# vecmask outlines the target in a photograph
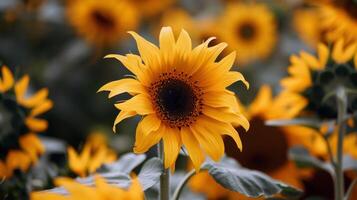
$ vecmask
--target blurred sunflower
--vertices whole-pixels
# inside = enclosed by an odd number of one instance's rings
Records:
[[[125,37],[126,31],[136,29],[139,23],[139,17],[135,8],[131,4],[126,1],[116,0],[108,0],[104,3],[96,0],[69,0],[66,9],[67,16],[70,23],[76,30],[80,36],[84,37],[89,42],[98,46],[108,45],[112,45]]]
[[[163,15],[161,19],[161,24],[160,28],[164,26],[168,26],[172,27],[175,37],[179,36],[180,33],[182,29],[184,29],[188,31],[193,39],[197,38],[198,31],[196,25],[195,27],[195,22],[193,18],[191,17],[189,13],[182,9],[172,9],[167,11],[163,14]]]
[[[44,200],[42,199],[51,200],[80,200],[84,199],[99,200],[109,199],[128,200],[144,200],[144,194],[141,186],[137,178],[134,178],[131,185],[129,189],[123,189],[109,184],[102,178],[99,175],[94,178],[95,182],[95,186],[93,187],[81,184],[72,179],[65,178],[61,178],[56,180],[56,185],[64,187],[68,191],[69,195],[64,195],[48,192],[32,192],[30,198],[32,200]]]
[[[226,9],[223,15],[219,21],[219,38],[231,45],[229,46],[230,50],[236,50],[238,55],[237,59],[238,63],[246,64],[250,62],[266,58],[271,54],[275,46],[277,39],[277,27],[274,15],[265,4],[252,3],[248,4],[242,3],[236,3],[232,4],[228,4]]]
[[[325,39],[325,34],[326,30],[322,28],[321,23],[321,16],[318,12],[318,9],[314,8],[302,8],[295,11],[294,10],[293,17],[293,25],[294,29],[297,33],[300,38],[301,39],[310,46],[315,48],[320,42],[325,42],[326,38]]]
[[[127,78],[111,82],[103,86],[99,91],[110,91],[109,98],[125,92],[135,96],[128,100],[114,105],[121,110],[114,123],[114,130],[116,124],[129,117],[137,115],[144,116],[137,126],[134,152],[143,153],[162,140],[164,145],[164,168],[173,167],[182,145],[185,146],[196,170],[199,170],[201,163],[205,160],[205,153],[217,162],[224,154],[224,145],[221,135],[228,135],[233,138],[238,148],[243,148],[238,132],[232,127],[240,125],[247,130],[250,124],[240,111],[234,93],[225,88],[237,81],[241,81],[248,87],[247,83],[241,73],[230,71],[235,59],[235,51],[218,62],[216,58],[227,45],[224,42],[212,47],[208,47],[212,37],[200,45],[192,49],[191,39],[187,32],[182,30],[177,41],[170,27],[163,27],[159,38],[160,44],[159,48],[134,32],[130,32],[136,41],[140,55],[129,54],[125,56],[119,55],[108,55],[107,58],[115,58],[134,74],[135,78]]]
[[[160,14],[164,11],[168,9],[176,0],[126,0],[129,2],[139,11],[141,15],[148,17],[151,17],[156,16]]]
[[[0,80],[0,125],[1,123],[0,150],[1,154],[0,159],[0,177],[3,177],[7,178],[12,176],[14,170],[18,169],[25,171],[29,168],[31,164],[35,164],[38,160],[38,156],[44,152],[44,147],[36,133],[44,131],[47,129],[48,124],[46,120],[38,118],[38,116],[46,112],[52,108],[53,104],[51,100],[47,99],[48,95],[48,89],[44,88],[34,94],[29,94],[28,88],[29,80],[29,76],[26,75],[16,81],[11,71],[6,66],[2,66],[2,77]]]
[[[324,119],[329,118],[335,118],[337,114],[334,100],[322,101],[322,100],[328,92],[337,89],[335,88],[342,85],[348,88],[356,88],[357,84],[357,58],[356,53],[357,47],[357,43],[346,44],[342,38],[333,45],[331,52],[325,44],[319,44],[317,50],[317,57],[303,51],[301,52],[299,56],[294,55],[290,57],[291,64],[288,69],[290,76],[283,79],[281,82],[284,91],[290,95],[301,96],[300,103],[305,105],[298,108],[292,105],[291,109],[305,110],[316,113],[319,117]],[[352,104],[347,108],[354,111],[355,105]]]
[[[329,42],[333,42],[339,40],[337,39],[344,38],[348,42],[353,42],[357,41],[357,35],[355,34],[357,31],[357,2],[353,0],[337,0],[332,3],[324,3],[319,5],[320,12],[322,17],[321,24],[322,27],[327,30],[326,37]]]
[[[255,170],[261,171],[276,179],[297,187],[302,189],[302,184],[300,180],[300,174],[298,170],[292,162],[287,159],[288,149],[292,146],[300,143],[301,139],[298,135],[301,132],[296,132],[295,127],[272,127],[264,124],[266,120],[281,118],[289,118],[292,113],[285,112],[284,108],[286,104],[283,96],[272,97],[272,92],[270,86],[264,85],[260,89],[255,99],[244,111],[249,120],[251,127],[247,134],[241,136],[242,141],[245,145],[245,150],[241,152],[235,151],[233,142],[228,137],[225,141],[226,151],[227,155],[237,160],[243,166]],[[207,194],[208,199],[218,199],[222,198],[233,199],[253,199],[225,189],[214,181],[206,171],[194,176],[190,182],[191,189],[196,192]],[[207,188],[208,182],[211,187]]]
[[[352,43],[346,44],[342,38],[333,44],[331,51],[325,44],[319,44],[317,50],[317,57],[305,52],[301,52],[299,56],[294,55],[290,57],[291,64],[288,69],[290,76],[285,78],[281,82],[282,86],[287,99],[294,97],[296,98],[296,104],[290,104],[288,109],[293,111],[298,115],[314,115],[321,119],[331,119],[337,117],[337,111],[335,99],[331,98],[323,101],[324,97],[330,92],[335,90],[338,87],[343,86],[350,89],[355,90],[357,86],[357,43]],[[307,140],[307,144],[313,153],[326,158],[327,152],[326,146],[321,136],[314,134],[311,141]],[[352,111],[356,110],[357,95],[348,95],[352,100],[348,106],[348,110]],[[325,127],[321,127],[321,130],[316,130],[323,134],[326,133]],[[329,139],[333,142],[334,136]]]
[[[114,162],[117,158],[116,153],[107,146],[107,142],[105,136],[101,133],[92,133],[88,138],[81,152],[82,153],[77,153],[73,147],[69,147],[67,151],[68,151],[68,162],[70,170],[79,176],[84,177],[95,172],[95,171],[105,163],[109,163]]]

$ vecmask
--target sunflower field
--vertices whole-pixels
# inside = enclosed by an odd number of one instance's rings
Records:
[[[357,200],[357,0],[113,0],[0,0],[0,200],[264,200]]]

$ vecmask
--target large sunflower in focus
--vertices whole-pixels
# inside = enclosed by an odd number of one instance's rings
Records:
[[[1,127],[0,136],[0,177],[4,177],[7,178],[12,176],[14,170],[18,169],[25,172],[31,165],[37,162],[39,155],[43,153],[45,149],[43,145],[35,133],[46,131],[48,124],[46,120],[37,117],[51,109],[53,104],[51,100],[47,99],[48,95],[48,89],[44,88],[32,95],[28,93],[29,76],[26,75],[16,81],[10,70],[5,66],[1,67],[2,76],[0,79],[0,123]]]
[[[277,25],[273,14],[265,4],[253,4],[237,3],[235,4],[228,4],[226,9],[218,24],[219,26],[220,35],[219,39],[230,44],[229,49],[237,51],[238,56],[237,61],[240,63],[245,64],[254,61],[266,58],[271,54],[275,46],[277,38]]]
[[[212,38],[192,49],[190,36],[183,29],[176,41],[171,27],[165,27],[161,30],[159,40],[160,44],[159,48],[135,33],[130,32],[136,41],[140,55],[129,54],[125,56],[119,55],[108,55],[107,58],[115,58],[134,74],[136,78],[126,78],[108,83],[98,91],[110,91],[109,98],[127,92],[134,96],[130,99],[114,105],[121,111],[115,120],[114,126],[126,118],[141,114],[142,118],[137,127],[134,152],[143,153],[162,139],[164,146],[164,168],[173,167],[181,147],[185,146],[196,170],[198,170],[206,155],[210,156],[213,160],[217,161],[224,155],[224,147],[222,135],[228,135],[233,138],[238,148],[243,148],[238,132],[232,127],[240,125],[248,130],[250,124],[240,111],[234,93],[225,88],[237,81],[242,81],[247,87],[248,85],[241,73],[230,70],[235,60],[235,51],[219,61],[215,60],[227,45],[223,43],[210,47],[208,45]]]
[[[110,45],[118,41],[124,37],[127,31],[135,29],[138,25],[138,17],[136,9],[131,4],[126,1],[116,0],[106,0],[105,3],[97,0],[69,0],[66,10],[69,21],[79,34],[89,42],[98,46]]]
[[[232,140],[228,138],[225,141],[227,155],[237,160],[241,165],[250,169],[261,171],[276,179],[300,188],[302,187],[298,170],[292,162],[288,160],[287,154],[290,147],[300,143],[301,140],[298,135],[301,132],[296,132],[295,127],[273,127],[265,125],[266,120],[281,118],[290,118],[292,113],[285,112],[285,107],[287,104],[283,96],[272,97],[272,91],[268,85],[262,86],[253,102],[244,110],[249,120],[251,127],[247,134],[242,135],[242,143],[245,144],[243,153],[235,151]],[[190,182],[191,190],[206,194],[208,199],[220,199],[224,198],[231,199],[253,199],[225,189],[214,181],[207,172],[202,172],[194,176]]]
[[[357,41],[357,34],[356,36],[357,28],[357,2],[352,0],[336,0],[331,3],[327,4],[328,3],[322,4],[319,7],[322,16],[321,25],[323,28],[327,30],[326,34],[327,40],[331,42],[336,41],[341,38],[344,38],[348,42],[352,42]]]

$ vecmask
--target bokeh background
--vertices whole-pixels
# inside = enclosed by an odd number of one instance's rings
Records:
[[[111,133],[111,126],[117,112],[113,107],[112,102],[106,100],[106,94],[95,94],[104,83],[118,79],[130,73],[116,61],[102,58],[106,55],[111,53],[124,54],[130,52],[137,53],[134,41],[126,32],[130,30],[136,31],[154,43],[161,26],[172,26],[177,32],[182,28],[186,29],[192,35],[197,35],[193,40],[196,45],[211,36],[218,37],[217,41],[222,41],[218,35],[224,33],[231,34],[231,29],[222,30],[221,24],[230,19],[224,18],[234,1],[236,5],[239,1],[200,0],[194,1],[183,0],[143,1],[135,1],[131,8],[136,10],[136,18],[127,20],[136,22],[135,28],[127,29],[125,25],[121,27],[118,35],[108,43],[102,42],[99,36],[88,40],[86,34],[81,33],[86,25],[91,18],[81,18],[83,25],[72,24],[73,18],[80,17],[78,13],[70,13],[71,4],[75,4],[75,0],[1,0],[0,5],[1,13],[0,36],[0,60],[19,74],[29,74],[31,78],[31,87],[35,90],[44,87],[48,87],[50,91],[50,97],[54,102],[54,106],[47,116],[50,126],[45,135],[61,138],[74,145],[78,145],[92,129],[102,129],[114,138],[122,137],[131,141],[135,122],[126,123],[118,127],[120,134],[115,135]],[[232,86],[244,103],[248,102],[254,95],[261,84],[266,83],[278,86],[279,80],[285,73],[289,56],[303,49],[312,49],[307,44],[301,41],[293,26],[293,12],[303,6],[303,1],[263,1],[264,5],[273,19],[265,24],[263,20],[263,27],[267,26],[275,30],[259,37],[259,41],[247,47],[252,55],[247,61],[235,63],[235,69],[243,73],[252,86],[248,92],[239,84]],[[269,47],[264,56],[254,55],[257,48],[265,45]],[[120,150],[125,151],[130,149],[132,141],[120,143]],[[87,24],[88,34],[94,34],[96,28]],[[264,19],[266,15],[258,11],[254,17]],[[80,7],[86,8],[90,1],[80,1]],[[131,18],[120,11],[115,11],[123,18]],[[277,42],[268,43],[269,37]],[[153,10],[147,15],[144,10]],[[238,49],[238,60],[241,55]],[[111,9],[106,14],[111,15]]]

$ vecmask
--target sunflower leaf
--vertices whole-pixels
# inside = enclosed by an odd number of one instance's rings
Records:
[[[315,118],[294,118],[296,119],[280,120],[269,120],[265,122],[266,125],[271,126],[289,126],[298,125],[305,126],[313,128],[318,129],[320,128],[323,122]]]
[[[334,171],[332,166],[330,163],[324,162],[311,155],[307,149],[301,146],[296,146],[291,148],[290,147],[288,155],[290,159],[294,161],[297,165],[298,167],[303,168],[318,168],[326,171],[333,175]]]
[[[143,154],[138,155],[133,153],[128,153],[120,157],[116,162],[108,164],[105,164],[103,167],[103,171],[118,172],[126,173],[127,174],[131,173],[133,169],[142,163],[146,158],[147,157]]]
[[[139,181],[144,191],[147,189],[151,188],[154,185],[159,182],[160,176],[163,170],[162,167],[162,163],[160,159],[155,157],[150,159],[143,165],[143,166],[138,176]]]
[[[280,194],[290,198],[297,198],[301,193],[301,191],[283,183],[273,179],[261,172],[244,168],[243,168],[236,162],[232,159],[228,158],[224,158],[223,162],[217,163],[212,162],[208,161],[203,165],[202,169],[207,169],[210,175],[215,179],[217,183],[230,190],[246,195],[246,196],[255,198],[260,197],[271,197],[277,194]]]

